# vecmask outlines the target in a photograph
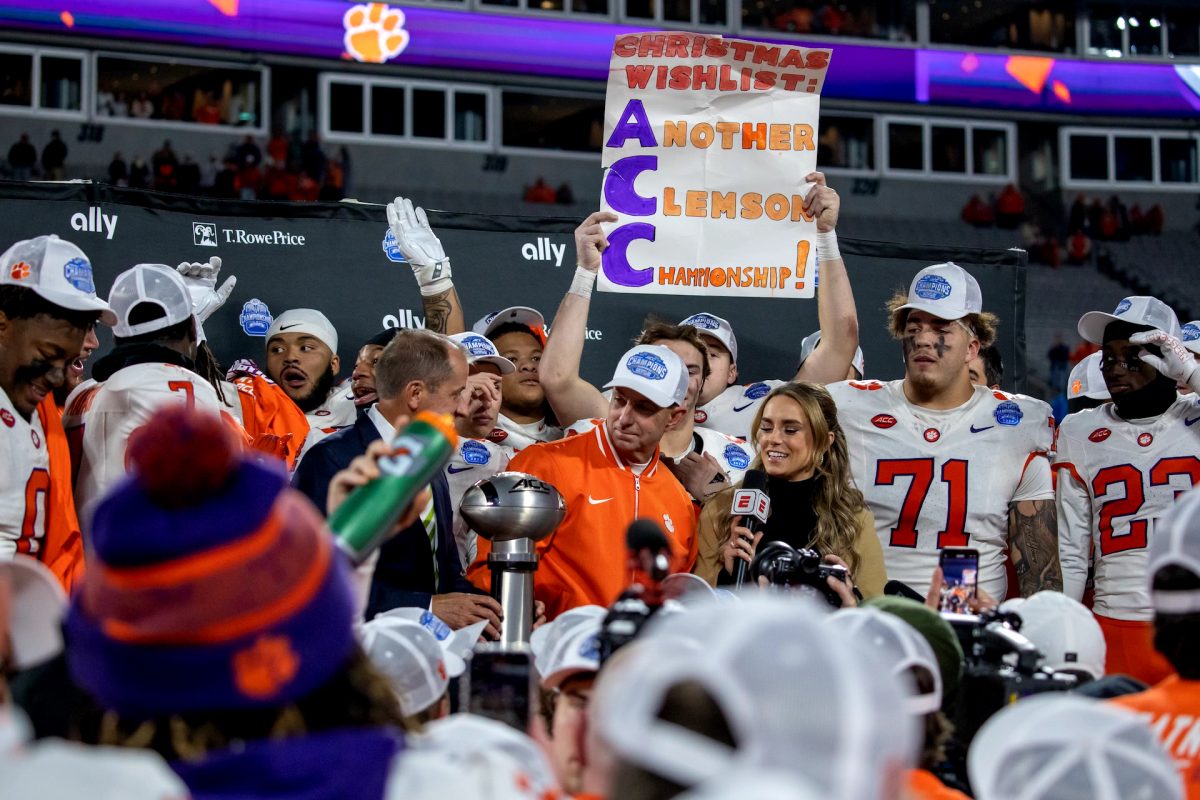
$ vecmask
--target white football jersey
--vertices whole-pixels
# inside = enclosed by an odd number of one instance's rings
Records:
[[[464,570],[475,560],[477,549],[477,535],[462,518],[459,510],[464,494],[475,483],[505,470],[514,453],[513,449],[484,439],[461,439],[446,468],[446,474],[452,506],[454,511],[453,530]]]
[[[532,444],[553,441],[563,438],[564,428],[548,425],[544,419],[531,423],[517,423],[504,415],[499,414],[496,427],[487,438],[494,443],[508,447],[517,452]]]
[[[730,436],[745,440],[749,438],[751,425],[755,415],[764,398],[775,388],[784,384],[782,380],[767,380],[745,385],[732,385],[715,398],[702,406],[698,406],[694,413],[695,424],[701,427],[713,429]]]
[[[976,387],[972,398],[956,409],[932,411],[907,402],[902,379],[890,382],[846,381],[826,386],[837,403],[839,422],[846,433],[853,476],[873,514],[889,578],[901,581],[925,595],[942,548],[969,547],[979,551],[979,586],[1000,601],[1007,593],[1004,550],[1007,545],[1010,503],[1054,498],[1048,457],[1053,441],[1053,423],[1049,405],[1033,398]]]
[[[1180,396],[1160,417],[1131,421],[1120,418],[1111,403],[1066,416],[1059,429],[1054,466],[1056,471],[1059,543],[1065,593],[1078,600],[1082,598],[1089,562],[1095,566],[1093,608],[1097,614],[1121,620],[1148,621],[1154,619],[1147,584],[1148,543],[1153,536],[1157,518],[1167,511],[1180,493],[1200,483],[1200,403],[1194,395]]]
[[[11,559],[15,553],[35,555],[39,552],[45,533],[50,479],[48,454],[44,431],[36,410],[27,421],[20,416],[4,391],[0,388],[0,560]]]
[[[76,504],[82,523],[106,492],[126,474],[126,450],[130,435],[147,421],[155,410],[169,404],[183,404],[198,411],[220,414],[225,410],[212,386],[201,376],[181,366],[163,363],[134,364],[119,370],[101,384],[80,384],[66,401],[70,416],[63,419],[69,438],[79,437],[78,427],[82,426],[81,449],[75,488]],[[84,410],[80,401],[85,393],[92,393]]]

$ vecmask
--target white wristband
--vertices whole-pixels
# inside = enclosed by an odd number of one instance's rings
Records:
[[[590,299],[597,277],[597,272],[589,270],[582,266],[577,266],[571,285],[568,291],[569,294],[574,294],[585,299]]]
[[[841,259],[836,233],[835,231],[823,232],[816,232],[816,239],[818,258],[819,262],[837,260]]]
[[[426,297],[441,294],[453,288],[452,276],[450,263],[448,257],[434,263],[420,266],[412,265],[413,270],[416,277],[421,295]]]

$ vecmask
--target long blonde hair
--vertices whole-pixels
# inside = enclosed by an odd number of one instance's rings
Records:
[[[822,554],[832,553],[842,558],[848,565],[853,576],[858,570],[860,559],[855,547],[859,532],[858,518],[865,506],[863,495],[852,483],[846,436],[838,421],[836,404],[827,390],[822,385],[806,382],[794,382],[775,387],[759,406],[751,426],[750,444],[756,450],[751,469],[762,469],[762,457],[757,442],[765,407],[773,398],[781,396],[792,399],[800,406],[812,438],[811,466],[815,483],[814,501],[817,523],[811,546]],[[834,440],[829,444],[831,432]]]

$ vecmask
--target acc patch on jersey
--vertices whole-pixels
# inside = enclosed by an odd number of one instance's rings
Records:
[[[998,405],[994,411],[994,417],[998,424],[1006,426],[1015,426],[1019,425],[1023,417],[1023,413],[1019,405],[1015,402],[1006,400]]]
[[[12,428],[15,424],[15,418],[13,414],[6,409],[0,409],[0,418],[6,426]]]
[[[1099,443],[1105,441],[1111,435],[1112,431],[1107,428],[1102,427],[1096,429],[1089,434],[1087,438],[1094,443]]]
[[[888,429],[896,425],[898,421],[893,415],[885,414],[878,414],[871,419],[871,423],[875,426],[882,429]]]
[[[489,460],[489,453],[485,445],[479,442],[468,440],[463,443],[460,448],[460,452],[465,462],[469,464],[478,465],[486,464]]]
[[[742,395],[747,399],[756,400],[766,396],[770,393],[771,388],[767,383],[759,382],[747,386]]]
[[[501,428],[497,427],[490,432],[487,437],[490,440],[496,443],[502,443],[508,436],[508,432]]]
[[[724,448],[723,455],[725,459],[733,468],[741,470],[748,468],[750,461],[750,456],[739,444],[731,443]]]

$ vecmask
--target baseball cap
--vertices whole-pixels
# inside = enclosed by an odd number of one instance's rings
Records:
[[[602,606],[585,606],[563,613],[552,622],[542,626],[531,635],[530,646],[534,653],[535,665],[542,679],[542,685],[547,689],[555,689],[568,678],[578,674],[598,672],[600,665],[599,641],[598,637],[606,611]]]
[[[117,275],[109,294],[109,302],[117,318],[113,328],[114,336],[126,338],[161,330],[185,321],[192,316],[191,298],[185,283],[176,270],[161,264],[139,264]],[[143,303],[159,307],[163,312],[163,316],[140,323],[131,323],[129,317],[132,309]]]
[[[1181,326],[1181,341],[1185,347],[1195,354],[1200,355],[1200,320],[1193,320]]]
[[[737,340],[730,323],[725,319],[706,312],[701,312],[692,315],[680,321],[678,325],[690,325],[696,327],[700,333],[717,339],[730,352],[733,363],[737,363],[738,351]]]
[[[1159,519],[1150,543],[1146,576],[1151,589],[1151,604],[1157,612],[1169,614],[1185,614],[1200,613],[1200,590],[1157,591],[1152,588],[1154,577],[1163,567],[1174,566],[1181,567],[1200,577],[1200,490],[1192,489],[1181,495],[1173,506]]]
[[[484,336],[473,331],[449,335],[449,337],[461,346],[467,354],[469,364],[484,363],[493,364],[499,368],[501,373],[506,375],[515,372],[516,368],[512,361],[500,355],[492,341]]]
[[[827,623],[833,630],[838,631],[865,647],[875,650],[891,665],[893,674],[900,682],[909,687],[911,693],[905,704],[909,713],[918,717],[938,711],[942,704],[942,689],[941,672],[936,658],[927,640],[910,625],[898,617],[870,607],[842,609],[829,616]],[[909,670],[915,667],[923,668],[931,676],[933,689],[923,694],[918,691],[915,681]]]
[[[1046,694],[1024,699],[997,712],[978,732],[968,752],[968,772],[977,800],[1059,800],[1063,798],[1088,798],[1092,800],[1127,800],[1131,798],[1153,798],[1157,800],[1182,800],[1184,794],[1181,779],[1169,755],[1158,742],[1150,726],[1135,713],[1109,704],[1067,694]]]
[[[982,311],[982,297],[979,285],[975,278],[963,268],[951,262],[928,266],[918,272],[910,284],[907,302],[897,310],[921,310],[943,320],[955,320]]]
[[[402,712],[408,717],[417,714],[436,704],[447,692],[450,677],[461,675],[465,668],[463,659],[443,649],[433,634],[419,623],[396,617],[378,616],[363,625],[361,634],[363,647],[373,665],[388,678],[399,699]]]
[[[45,662],[61,652],[63,644],[60,622],[67,609],[67,597],[52,572],[36,559],[16,553],[10,561],[0,561],[0,580],[8,580],[10,593],[9,632],[13,667],[23,669]]]
[[[392,609],[377,615],[376,618],[400,618],[416,623],[424,627],[431,633],[446,652],[452,654],[465,661],[466,657],[475,647],[488,623],[485,619],[454,631],[445,622],[428,610],[421,608],[404,606]]]
[[[603,388],[626,388],[638,392],[661,408],[665,408],[683,403],[687,393],[689,376],[681,358],[667,347],[660,345],[637,345],[626,352],[620,359],[613,377]]]
[[[1081,397],[1104,400],[1112,399],[1100,370],[1101,353],[1097,352],[1089,355],[1076,364],[1069,375],[1067,386],[1067,396],[1069,400]]]
[[[467,763],[483,753],[490,753],[507,757],[523,768],[524,784],[533,790],[533,796],[539,798],[557,796],[559,788],[552,768],[541,748],[533,739],[501,722],[468,713],[458,713],[432,722],[426,726],[421,736],[409,739],[416,751],[431,753],[444,762],[455,765]],[[458,795],[463,798],[490,797],[490,793]],[[437,797],[454,797],[450,792],[444,792]]]
[[[850,643],[821,621],[827,615],[812,600],[765,594],[746,596],[740,604],[712,603],[650,623],[653,627],[607,662],[592,696],[592,718],[603,741],[622,759],[686,787],[699,785],[736,768],[777,769],[809,781],[821,796],[855,800],[880,797],[886,776],[912,765],[919,741],[917,720],[904,712],[904,690],[877,656]],[[723,714],[737,745],[732,747],[660,716],[668,691],[684,682],[700,685]]]
[[[321,312],[314,309],[301,308],[289,310],[276,317],[268,330],[266,337],[269,344],[270,339],[282,333],[303,333],[313,336],[330,348],[335,355],[338,351],[338,334],[330,320]]]
[[[816,348],[821,340],[821,333],[819,330],[804,338],[801,343],[800,354],[797,369],[804,363]],[[861,347],[857,347],[852,360],[852,365],[857,371],[860,376],[865,375],[865,362]]]
[[[509,324],[516,324],[530,328],[533,333],[544,341],[545,335],[545,319],[541,313],[532,308],[520,306],[516,306],[490,312],[475,322],[472,328],[474,332],[490,338],[493,331],[502,325]]]
[[[1163,302],[1152,296],[1130,296],[1121,300],[1111,314],[1099,311],[1091,311],[1084,314],[1077,323],[1077,331],[1084,340],[1096,344],[1103,344],[1105,328],[1115,320],[1161,330],[1176,338],[1181,338],[1181,330],[1175,312]]]
[[[48,302],[73,311],[98,311],[103,324],[110,326],[116,324],[117,318],[110,306],[97,296],[91,262],[81,248],[52,234],[16,242],[0,256],[0,285],[13,285],[28,288]]]
[[[1036,645],[1044,657],[1043,665],[1055,671],[1069,670],[1087,672],[1095,680],[1105,675],[1106,646],[1102,631],[1091,612],[1080,603],[1057,591],[1039,591],[1014,608],[1005,605],[1006,610],[1012,609],[1022,620],[1020,632]]]
[[[940,672],[943,698],[953,698],[957,693],[964,667],[964,654],[956,633],[949,623],[937,612],[921,603],[903,597],[884,595],[866,600],[866,606],[875,608],[900,618],[925,638],[935,655]]]

